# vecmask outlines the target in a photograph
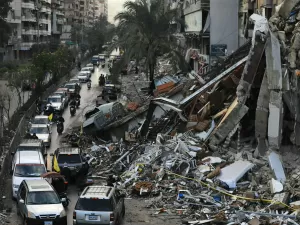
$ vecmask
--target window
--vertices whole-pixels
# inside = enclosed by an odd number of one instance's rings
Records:
[[[42,164],[17,164],[15,168],[14,176],[21,177],[40,177],[42,173],[43,174],[46,173],[46,170],[44,165]]]
[[[113,203],[111,200],[107,199],[90,199],[80,198],[77,203],[75,207],[75,210],[95,211],[113,211]]]
[[[33,127],[30,129],[30,133],[32,134],[36,133],[34,134],[49,134],[49,131],[47,127]]]
[[[60,202],[60,200],[57,195],[54,191],[45,191],[41,192],[41,191],[39,192],[29,192],[26,201],[27,205],[36,205],[53,204],[59,204]]]
[[[26,196],[26,189],[23,183],[22,184],[20,187],[20,198],[24,200],[25,200]]]
[[[69,154],[71,155],[65,154],[59,154],[57,161],[58,159],[58,163],[60,163],[61,164],[66,162],[67,163],[81,163],[81,159],[79,154]]]

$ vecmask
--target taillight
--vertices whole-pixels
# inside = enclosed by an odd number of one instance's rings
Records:
[[[114,214],[112,212],[110,215],[110,221],[114,221]]]
[[[73,212],[73,219],[76,219],[76,212]]]

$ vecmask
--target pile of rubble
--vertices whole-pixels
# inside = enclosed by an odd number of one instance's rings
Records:
[[[209,152],[199,146],[201,139],[188,132],[173,137],[158,134],[155,143],[143,143],[127,145],[123,142],[112,144],[94,145],[87,154],[93,169],[93,174],[92,178],[104,181],[110,175],[116,175],[117,179],[115,185],[126,193],[128,197],[137,198],[143,198],[152,210],[152,216],[161,215],[180,215],[187,224],[201,224],[215,222],[230,224],[270,224],[287,223],[296,224],[300,202],[300,184],[299,180],[300,170],[291,171],[287,177],[279,155],[274,152],[268,152],[265,158],[255,156],[255,150],[250,146],[246,146],[240,151],[230,149],[222,154]]]
[[[213,224],[217,223],[234,224],[299,224],[298,214],[300,207],[300,168],[295,165],[288,168],[283,164],[279,153],[282,146],[300,146],[300,128],[298,78],[300,74],[300,0],[287,0],[277,7],[277,12],[269,21],[260,15],[254,14],[249,18],[254,23],[253,38],[222,64],[224,68],[218,68],[202,78],[195,71],[187,75],[165,76],[156,80],[157,97],[149,99],[150,103],[141,101],[148,109],[146,117],[134,138],[125,138],[129,143],[120,142],[111,144],[94,145],[87,153],[93,168],[93,178],[105,179],[112,174],[119,178],[115,183],[118,188],[125,191],[129,197],[143,197],[152,209],[153,215],[181,215],[185,224]],[[176,96],[170,94],[173,90]],[[251,46],[250,51],[245,51]]]

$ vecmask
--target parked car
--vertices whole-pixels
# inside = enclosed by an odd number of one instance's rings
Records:
[[[76,83],[67,83],[66,85],[65,83],[65,88],[68,88],[68,94],[70,98],[72,98],[74,94],[79,92],[79,90],[76,90]]]
[[[34,139],[23,139],[21,143],[19,145],[16,150],[16,152],[21,151],[38,151],[42,153],[42,154],[46,154],[46,150],[43,141]],[[15,154],[15,152],[11,152],[11,155],[14,156]]]
[[[117,225],[121,224],[125,214],[125,210],[124,197],[119,191],[112,187],[104,186],[89,186],[84,189],[77,202],[74,210],[73,217],[73,224],[104,224]],[[99,223],[97,222],[102,221]]]
[[[32,124],[30,130],[30,134],[33,135],[35,133],[39,140],[42,140],[45,146],[50,147],[51,141],[51,135],[52,131],[48,128],[50,127],[46,125],[36,124]]]
[[[94,68],[93,64],[88,64],[87,63],[86,68],[89,68],[91,73],[94,73]]]
[[[30,125],[33,124],[43,124],[48,125],[51,130],[52,128],[52,122],[50,121],[48,116],[44,115],[37,115],[39,116],[35,116],[33,120],[29,123]]]
[[[90,79],[91,77],[91,73],[89,68],[88,67],[84,67],[80,72],[82,75],[82,73],[86,73],[89,77]]]
[[[70,100],[69,97],[68,93],[68,89],[63,88],[59,88],[53,95],[59,95],[63,98],[65,103],[65,107],[67,106]]]
[[[82,84],[78,78],[73,78],[69,80],[69,83],[75,83],[79,85],[80,89],[81,89]]]
[[[87,81],[90,77],[88,76],[90,75],[84,72],[80,72],[77,76],[77,78],[81,81],[79,82],[84,82],[82,83],[86,82],[87,82]]]
[[[60,113],[62,113],[67,104],[64,98],[60,95],[51,95],[53,96],[49,96],[47,100],[48,103],[51,103],[52,107],[54,107],[54,109]]]
[[[23,220],[23,224],[34,224],[53,225],[57,224],[62,225],[67,225],[67,214],[62,204],[67,199],[61,199],[51,185],[44,179],[39,180],[23,180],[18,191],[17,198],[17,210],[19,214]]]
[[[58,148],[54,153],[54,154],[56,157],[58,164],[61,169],[65,166],[67,166],[71,171],[71,176],[74,177],[76,176],[78,172],[81,168],[84,162],[80,148],[64,147],[60,148]],[[53,167],[53,163],[52,161],[52,165]]]
[[[95,66],[99,66],[99,57],[100,56],[96,55],[92,57],[91,63]]]
[[[103,99],[107,99],[107,98],[112,100],[116,100],[117,99],[117,95],[118,91],[115,85],[113,84],[105,84],[105,85],[102,91],[102,97]]]
[[[41,152],[37,151],[18,151],[14,156],[12,164],[12,172],[11,170],[12,178],[12,196],[14,200],[15,198],[16,200],[20,184],[24,180],[32,180],[41,179],[41,175],[47,172],[45,164],[44,158]]]

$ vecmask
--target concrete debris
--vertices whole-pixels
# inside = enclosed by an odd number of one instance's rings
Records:
[[[155,90],[152,96],[147,96],[147,89],[139,90],[133,87],[126,89],[136,93],[129,94],[121,101],[126,110],[125,116],[100,129],[105,134],[96,134],[111,142],[97,139],[91,148],[86,148],[86,155],[92,168],[93,178],[105,183],[109,176],[115,175],[113,185],[132,198],[139,198],[146,201],[154,216],[169,216],[174,215],[182,217],[184,224],[298,224],[299,220],[297,214],[300,209],[300,170],[296,169],[299,164],[298,158],[288,155],[292,145],[300,146],[299,84],[300,68],[300,29],[299,0],[287,0],[277,7],[278,12],[267,21],[264,17],[254,14],[250,19],[255,23],[253,39],[239,49],[234,54],[225,59],[221,67],[201,75],[194,71],[190,73],[169,75],[169,60],[162,59],[159,66],[162,73],[154,79]],[[294,163],[282,161],[281,157],[293,159]],[[127,87],[133,83],[128,80]]]

